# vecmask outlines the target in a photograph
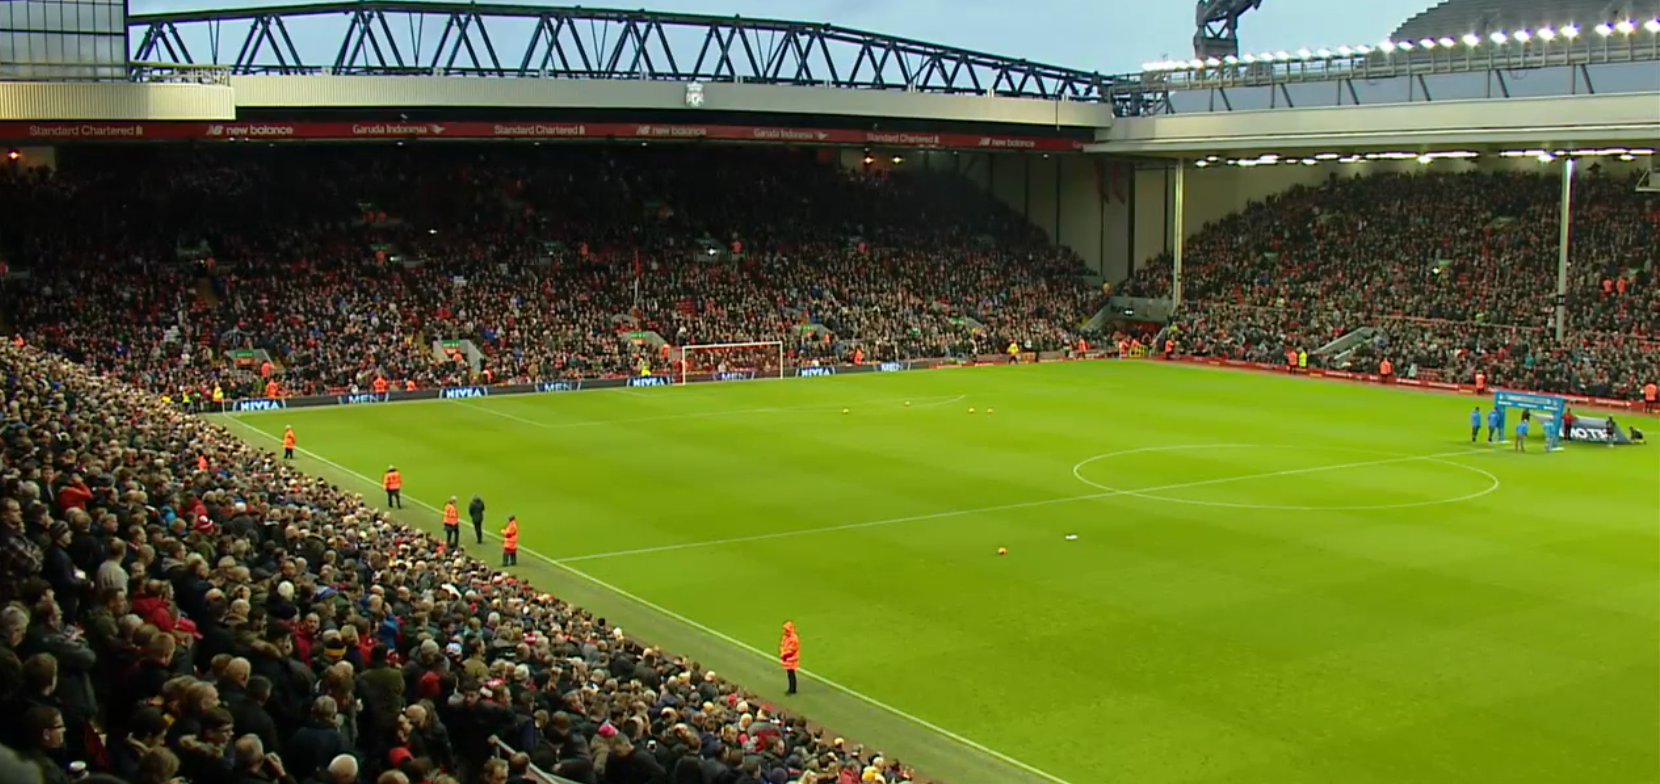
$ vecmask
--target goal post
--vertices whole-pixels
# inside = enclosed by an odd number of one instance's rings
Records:
[[[700,376],[707,376],[709,380],[721,381],[760,378],[783,378],[785,371],[785,354],[783,341],[752,341],[688,345],[681,348],[677,384],[683,384]]]

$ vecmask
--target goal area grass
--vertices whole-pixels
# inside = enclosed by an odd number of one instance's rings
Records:
[[[1660,450],[1571,444],[1556,454],[1469,442],[1469,413],[1483,399],[1165,363],[1110,361],[875,374],[309,409],[225,416],[234,433],[274,450],[286,424],[298,432],[301,466],[383,502],[377,479],[393,463],[404,474],[405,520],[437,531],[437,509],[451,496],[485,498],[492,532],[512,513],[521,521],[520,574],[542,588],[606,616],[640,639],[703,662],[767,699],[954,784],[1252,782],[1631,782],[1653,780],[1660,753]],[[783,621],[794,620],[802,637],[803,693],[788,698],[774,654]],[[495,563],[501,547],[494,539],[470,550]],[[1628,423],[1654,433],[1655,419],[1631,416]]]

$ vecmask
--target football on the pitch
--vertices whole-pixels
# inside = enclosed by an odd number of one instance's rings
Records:
[[[1000,547],[998,550],[998,556],[1004,556],[1008,554],[1008,551],[1006,547]]]
[[[985,413],[989,414],[988,415],[993,413],[993,409],[988,407],[985,412]]]
[[[911,406],[911,402],[906,400],[904,404],[907,408]]]
[[[967,409],[969,414],[974,414],[975,412],[975,408],[971,407]]]
[[[848,409],[844,408],[842,412],[844,415],[850,413],[850,409]]]

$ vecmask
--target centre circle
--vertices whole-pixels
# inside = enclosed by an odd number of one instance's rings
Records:
[[[1078,481],[1102,491],[1104,497],[1122,495],[1169,503],[1227,508],[1284,511],[1364,511],[1402,509],[1443,505],[1473,500],[1494,492],[1501,487],[1501,480],[1488,470],[1447,459],[1458,455],[1477,454],[1477,449],[1429,455],[1413,455],[1345,447],[1274,444],[1188,444],[1144,447],[1110,452],[1086,458],[1073,466],[1073,475]],[[1185,489],[1323,473],[1414,462],[1431,464],[1477,475],[1484,480],[1486,486],[1481,489],[1444,498],[1393,503],[1312,505],[1236,502],[1175,497],[1164,493],[1174,493]],[[1238,449],[1323,451],[1340,452],[1372,458],[1309,467],[1228,477],[1204,478],[1149,487],[1135,488],[1117,487],[1090,479],[1085,474],[1085,467],[1139,454],[1205,450],[1216,451]]]

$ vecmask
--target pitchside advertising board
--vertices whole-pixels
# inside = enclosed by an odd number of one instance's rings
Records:
[[[231,401],[227,406],[229,412],[245,413],[307,407],[368,405],[413,400],[462,400],[504,395],[549,394],[607,388],[671,387],[676,383],[666,376],[646,377],[565,380],[494,386],[466,386],[424,390],[308,396],[277,399],[260,398]],[[885,372],[951,366],[946,360],[921,360],[854,366],[793,367],[786,375],[791,377],[808,378],[847,374]],[[728,371],[728,372],[693,374],[687,378],[690,383],[702,383],[752,380],[758,377],[754,371]]]
[[[172,122],[0,122],[0,141],[27,143],[182,141],[288,141],[401,140],[415,139],[577,141],[625,140],[630,141],[714,141],[835,146],[868,146],[995,151],[1082,152],[1086,139],[1074,137],[944,132],[907,132],[736,125],[668,124],[648,123],[520,122],[400,122],[366,121],[358,122],[254,122],[232,123]]]

